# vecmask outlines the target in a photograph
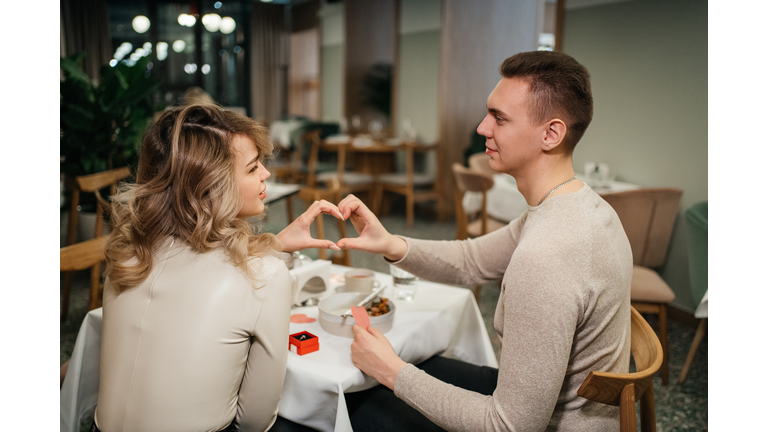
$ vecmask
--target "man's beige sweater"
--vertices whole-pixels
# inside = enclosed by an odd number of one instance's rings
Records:
[[[619,408],[595,403],[579,397],[576,392],[591,370],[628,373],[630,352],[630,290],[633,264],[629,242],[614,209],[587,186],[576,192],[552,197],[539,206],[530,208],[506,227],[479,238],[462,241],[430,241],[407,238],[408,252],[396,265],[424,279],[448,284],[471,285],[502,279],[502,286],[494,320],[494,327],[502,343],[497,388],[491,397],[440,382],[409,363],[400,371],[395,384],[395,394],[443,428],[454,431],[616,431],[619,427]]]

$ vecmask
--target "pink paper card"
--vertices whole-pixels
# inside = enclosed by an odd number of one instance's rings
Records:
[[[368,330],[369,325],[370,327],[370,322],[368,314],[365,308],[361,306],[360,307],[352,306],[351,309],[353,317],[358,325],[364,329]]]

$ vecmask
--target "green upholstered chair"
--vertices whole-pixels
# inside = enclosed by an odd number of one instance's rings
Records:
[[[694,205],[686,211],[686,218],[688,226],[688,240],[689,266],[691,291],[694,304],[698,305],[695,315],[700,321],[694,339],[679,377],[677,383],[682,384],[689,370],[701,341],[706,333],[708,316],[708,211],[708,202],[704,201]]]

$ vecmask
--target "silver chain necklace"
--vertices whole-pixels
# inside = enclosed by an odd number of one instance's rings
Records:
[[[546,194],[544,196],[541,200],[537,205],[537,206],[541,205],[548,196],[553,192],[563,186],[571,182],[572,181],[577,179],[578,178],[574,176],[574,177],[557,186],[551,190]]]

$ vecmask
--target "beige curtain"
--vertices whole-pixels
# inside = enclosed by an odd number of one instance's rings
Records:
[[[109,21],[106,0],[60,0],[61,29],[60,33],[61,40],[62,56],[67,56],[84,50],[86,54],[82,66],[87,75],[97,83],[99,79],[100,67],[107,64],[112,59],[113,52],[109,28]]]
[[[260,3],[254,3],[250,21],[251,35],[251,62],[250,67],[251,81],[252,117],[268,125],[279,117],[286,108],[286,78],[288,58],[288,29],[286,23],[285,6]]]

